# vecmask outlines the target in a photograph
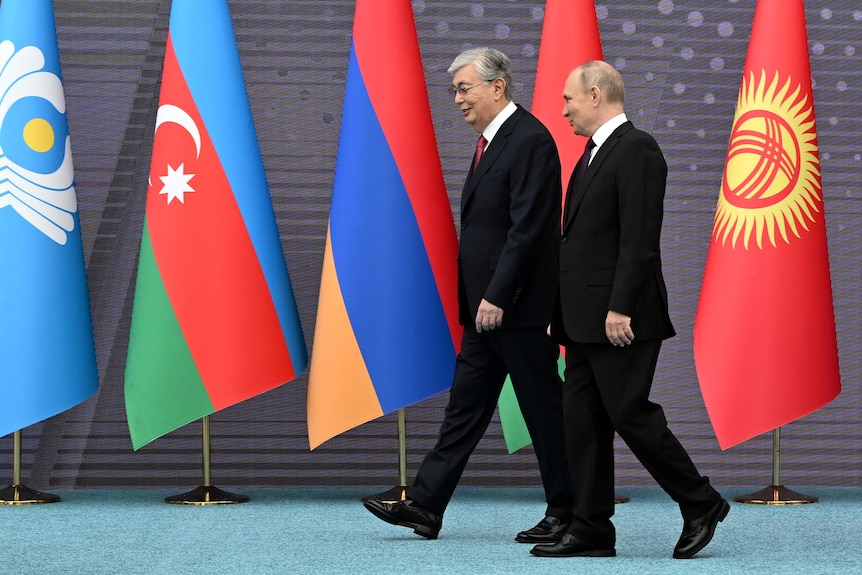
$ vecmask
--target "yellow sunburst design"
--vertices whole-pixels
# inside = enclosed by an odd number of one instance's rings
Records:
[[[714,237],[724,245],[729,237],[734,248],[741,235],[744,247],[748,249],[751,236],[755,236],[758,248],[763,249],[764,231],[775,248],[778,234],[788,245],[792,238],[788,231],[798,238],[809,229],[808,222],[815,222],[822,203],[819,160],[812,98],[809,93],[801,93],[800,85],[791,86],[791,78],[787,77],[782,86],[778,72],[768,84],[765,71],[761,71],[759,83],[752,72],[742,81],[714,223]]]

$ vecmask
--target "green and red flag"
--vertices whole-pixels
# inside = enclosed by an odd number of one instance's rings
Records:
[[[272,206],[226,0],[173,0],[154,139],[125,377],[125,402],[131,438],[135,449],[185,424],[276,387],[295,378],[307,366],[307,354]]]
[[[694,328],[694,353],[698,376],[706,407],[722,450],[793,421],[829,403],[841,390],[814,105],[803,0],[759,0],[756,6],[751,35],[734,118]]]
[[[579,65],[589,60],[601,60],[603,56],[594,0],[546,0],[543,28],[538,59],[533,101],[531,111],[548,129],[554,138],[560,155],[564,183],[562,191],[565,206],[566,183],[584,149],[586,138],[574,135],[568,122],[562,115],[563,104],[562,95],[565,82],[570,72]],[[510,381],[507,377],[498,404],[498,408],[507,449],[512,453],[530,444],[531,440]],[[561,356],[559,363],[561,378],[564,370],[564,361]]]

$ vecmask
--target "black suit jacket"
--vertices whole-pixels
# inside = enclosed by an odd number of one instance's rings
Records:
[[[551,333],[559,343],[567,343],[566,339],[580,343],[609,343],[604,330],[608,309],[631,317],[636,341],[664,339],[675,335],[669,315],[667,292],[662,272],[660,241],[667,166],[657,142],[647,133],[636,129],[630,122],[624,122],[599,148],[577,190],[568,189],[569,199],[561,238],[559,294]]]
[[[488,146],[474,172],[469,175],[462,192],[459,264],[459,319],[466,327],[474,324],[479,304],[482,298],[504,309],[501,328],[547,326],[550,322],[558,278],[559,232],[561,201],[561,180],[559,155],[553,138],[545,126],[519,105],[513,115],[505,121]]]

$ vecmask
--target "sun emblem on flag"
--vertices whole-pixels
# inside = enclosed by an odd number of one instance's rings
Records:
[[[58,75],[47,69],[45,55],[37,46],[25,46],[18,50],[10,40],[3,40],[0,44],[0,210],[10,208],[34,228],[59,245],[65,245],[76,224],[75,216],[78,211],[70,140],[65,114],[65,99],[62,83]]]
[[[740,239],[747,250],[753,235],[759,249],[763,249],[765,234],[774,248],[779,238],[789,245],[793,236],[800,238],[821,211],[822,193],[813,103],[810,93],[802,93],[800,84],[792,85],[792,78],[781,79],[777,72],[768,84],[765,71],[761,71],[760,81],[756,81],[753,72],[742,80],[714,224],[714,237],[724,245],[729,238],[734,248]]]

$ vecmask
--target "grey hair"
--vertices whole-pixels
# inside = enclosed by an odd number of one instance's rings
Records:
[[[615,104],[623,104],[625,95],[624,83],[620,74],[614,67],[601,60],[593,60],[581,64],[578,68],[581,72],[578,84],[580,89],[585,93],[593,86],[599,87],[608,103]]]
[[[481,79],[489,82],[501,78],[505,83],[505,95],[508,100],[512,101],[514,97],[514,88],[512,80],[512,65],[510,59],[503,53],[495,49],[486,47],[470,48],[462,52],[455,58],[449,68],[448,73],[453,75],[460,69],[467,65],[472,64]]]

